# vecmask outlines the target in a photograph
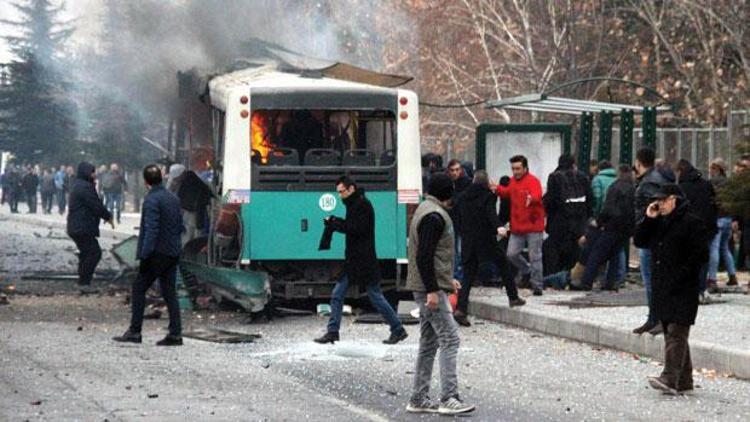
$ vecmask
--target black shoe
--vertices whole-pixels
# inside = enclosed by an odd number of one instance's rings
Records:
[[[178,336],[168,335],[163,339],[161,340],[156,343],[157,346],[182,346],[183,344],[183,340],[181,336]]]
[[[543,294],[543,289],[539,288],[535,288],[533,291],[533,295],[536,296],[542,296]]]
[[[128,330],[121,336],[111,338],[115,341],[119,342],[142,343],[142,337],[140,333],[135,333],[131,332]]]
[[[736,275],[731,275],[730,274],[729,279],[726,285],[729,286],[736,286],[738,285],[738,281],[737,280]]]
[[[528,288],[531,286],[530,281],[531,274],[529,273],[523,275],[517,287],[520,288]]]
[[[578,284],[571,282],[569,285],[569,290],[572,291],[591,291],[592,287],[579,284]]]
[[[655,336],[663,333],[663,326],[660,324],[656,324],[652,329],[648,331],[651,335]]]
[[[330,343],[332,344],[339,340],[339,334],[337,333],[329,332],[319,338],[314,339],[315,342],[321,344],[325,344]]]
[[[464,327],[469,327],[472,325],[471,324],[466,315],[461,313],[454,313],[454,318],[456,322],[460,325]]]
[[[639,335],[649,331],[654,328],[657,324],[646,322],[641,326],[637,328],[632,331],[634,334],[639,334]]]
[[[385,344],[392,345],[404,340],[408,337],[408,334],[405,329],[402,328],[402,329],[396,332],[392,332],[387,340],[383,340],[383,344]]]
[[[514,298],[516,299],[509,300],[509,305],[511,308],[516,307],[522,306],[526,304],[526,301],[520,298]]]
[[[648,380],[649,383],[652,388],[662,391],[665,394],[673,395],[677,395],[679,393],[674,386],[670,385],[667,381],[660,377],[649,377]]]

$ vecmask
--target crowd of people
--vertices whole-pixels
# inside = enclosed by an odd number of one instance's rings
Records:
[[[25,203],[27,207],[27,213],[34,214],[38,212],[40,202],[42,214],[52,214],[55,207],[58,214],[65,215],[68,206],[72,184],[76,176],[76,171],[72,165],[61,165],[57,168],[50,166],[26,164],[20,165],[10,163],[0,177],[0,185],[2,189],[2,197],[0,205],[8,204],[11,213],[19,213],[19,203]],[[95,181],[97,193],[109,211],[115,215],[117,223],[120,224],[123,207],[123,197],[127,187],[127,179],[125,173],[121,171],[118,164],[114,163],[109,166],[103,165],[95,172]]]

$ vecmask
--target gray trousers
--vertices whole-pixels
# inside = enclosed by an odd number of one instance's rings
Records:
[[[439,294],[439,306],[437,310],[429,310],[426,305],[426,294],[422,292],[413,292],[414,298],[420,309],[420,340],[411,402],[418,403],[428,396],[435,358],[439,348],[440,352],[439,360],[440,370],[441,400],[445,400],[458,395],[457,356],[460,343],[458,332],[458,326],[453,317],[452,309],[446,293],[440,290]]]
[[[507,255],[509,260],[523,275],[530,274],[530,281],[533,287],[543,289],[543,271],[542,256],[543,232],[538,233],[530,233],[521,235],[515,234],[511,234],[508,244]],[[528,247],[529,260],[528,262],[522,254],[524,246]]]

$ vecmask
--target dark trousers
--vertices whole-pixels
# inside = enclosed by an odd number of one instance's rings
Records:
[[[620,252],[624,240],[621,234],[607,231],[600,231],[598,235],[595,239],[588,239],[587,242],[592,242],[586,248],[588,252],[585,268],[580,284],[587,287],[592,287],[601,266],[606,262],[617,263],[615,259]],[[606,282],[601,286],[606,289],[612,289],[616,287],[616,279],[617,271],[612,270],[607,272]]]
[[[551,233],[543,245],[543,274],[547,275],[570,270],[575,264],[578,259],[579,252],[578,239],[575,234],[568,232],[562,232],[558,233]]]
[[[64,190],[63,189],[59,189],[57,190],[56,191],[56,196],[59,214],[64,214],[67,205],[66,194]]]
[[[665,345],[665,356],[664,367],[661,377],[667,384],[679,390],[690,389],[693,387],[691,354],[688,341],[690,326],[673,323],[662,322],[664,331]]]
[[[79,258],[78,271],[79,277],[78,284],[84,286],[91,285],[93,275],[102,255],[102,251],[96,238],[91,235],[71,235],[71,237],[75,243],[79,251]]]
[[[20,199],[21,193],[19,192],[15,192],[11,191],[8,196],[8,198],[10,209],[12,213],[18,213],[18,206]]]
[[[54,193],[52,192],[42,192],[41,195],[43,212],[47,214],[51,213],[52,207],[54,200]]]
[[[464,260],[464,279],[461,284],[458,298],[457,309],[464,314],[468,313],[469,298],[472,285],[477,279],[480,263],[475,255]],[[518,292],[511,268],[510,263],[506,260],[504,256],[496,255],[493,263],[496,267],[500,275],[506,290],[509,300],[514,300],[518,298]]]
[[[36,213],[37,209],[37,192],[35,191],[33,192],[27,192],[26,195],[26,200],[28,208],[29,213]]]
[[[142,328],[147,291],[158,278],[162,296],[166,303],[170,319],[169,326],[169,335],[181,337],[181,318],[176,289],[176,272],[179,258],[156,254],[145,263],[144,268],[140,273],[133,284],[131,297],[132,307],[131,322],[129,331],[133,333],[140,333]]]

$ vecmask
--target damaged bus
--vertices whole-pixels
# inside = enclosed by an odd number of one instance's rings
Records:
[[[215,299],[228,299],[255,313],[263,309],[270,299],[327,299],[344,266],[344,235],[335,235],[330,250],[318,250],[326,216],[345,216],[345,207],[335,192],[335,181],[344,174],[352,178],[372,202],[376,217],[376,252],[381,264],[384,291],[396,290],[407,258],[407,210],[413,210],[421,195],[420,143],[417,95],[399,87],[411,78],[376,73],[337,62],[315,68],[265,63],[203,78],[195,71],[178,74],[183,109],[175,133],[176,156],[198,174],[206,174],[215,196],[206,213],[205,235],[187,243],[182,263],[185,270],[210,286]],[[349,297],[358,298],[366,293],[357,286],[350,287]]]

